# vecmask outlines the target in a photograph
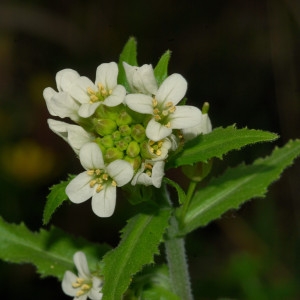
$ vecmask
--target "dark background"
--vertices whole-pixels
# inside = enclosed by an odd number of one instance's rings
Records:
[[[46,121],[49,116],[42,95],[43,89],[48,86],[55,87],[55,73],[64,68],[72,68],[94,80],[96,67],[103,62],[117,61],[122,48],[130,35],[138,39],[138,64],[151,63],[155,65],[161,55],[168,49],[173,50],[169,71],[181,73],[189,83],[188,94],[189,104],[201,107],[204,101],[211,102],[210,116],[214,127],[230,125],[236,123],[239,128],[246,127],[278,132],[281,137],[275,144],[281,146],[290,139],[300,137],[299,61],[300,57],[300,2],[296,0],[164,1],[73,1],[33,1],[10,1],[1,1],[0,9],[0,214],[9,222],[24,222],[31,230],[38,230],[42,225],[41,219],[49,186],[67,178],[67,174],[79,172],[81,168],[77,159],[69,146],[48,129]],[[300,257],[299,161],[287,170],[281,180],[271,187],[267,197],[246,203],[238,212],[232,211],[205,228],[194,232],[187,237],[188,254],[191,267],[192,282],[196,299],[216,299],[224,297],[235,299],[297,299],[299,295]],[[51,223],[77,235],[99,242],[108,241],[115,246],[118,242],[118,232],[125,224],[126,218],[131,215],[131,206],[125,198],[118,201],[115,214],[110,219],[99,219],[92,213],[89,201],[81,205],[65,204],[55,213]],[[62,293],[59,282],[54,278],[40,280],[33,266],[27,265],[22,266],[0,262],[0,295],[6,295],[3,299],[71,299]],[[227,155],[224,162],[215,162],[215,171],[223,169],[225,164],[233,166],[244,160],[248,163],[257,157],[267,155],[275,145],[261,144]]]

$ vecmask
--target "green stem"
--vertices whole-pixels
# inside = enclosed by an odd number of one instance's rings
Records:
[[[183,220],[185,216],[186,212],[188,208],[193,195],[196,187],[198,183],[199,182],[191,181],[188,188],[186,199],[183,205],[180,217],[181,220]]]
[[[193,300],[191,285],[185,248],[185,244],[184,237],[178,237],[178,222],[174,215],[170,220],[170,225],[167,231],[165,245],[167,260],[171,282],[172,290],[180,299],[185,300]],[[164,187],[163,192],[165,200],[167,200],[171,206],[172,205],[166,187]]]
[[[181,299],[188,300],[192,300],[193,298],[191,288],[190,276],[189,275],[187,259],[185,251],[185,242],[183,237],[179,238],[175,236],[178,232],[178,223],[175,217],[171,217],[170,224],[167,234],[167,238],[165,242],[166,253],[169,270],[170,277],[171,281],[171,285],[174,293]]]

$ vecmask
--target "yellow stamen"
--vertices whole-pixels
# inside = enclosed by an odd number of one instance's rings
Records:
[[[93,188],[97,182],[97,181],[98,180],[94,179],[90,181],[90,187]]]
[[[171,102],[167,102],[165,105],[165,107],[172,107],[173,105],[173,103]]]
[[[79,297],[85,294],[86,292],[82,290],[80,290],[76,293],[76,297]]]
[[[156,155],[160,156],[162,153],[162,152],[159,148],[156,152]]]
[[[91,286],[87,284],[83,284],[81,288],[82,290],[86,290],[86,291],[90,289],[91,287]]]
[[[114,179],[111,183],[112,186],[116,187],[117,185],[116,181]]]
[[[170,122],[169,121],[166,125],[165,123],[165,127],[170,128],[171,126]]]
[[[158,102],[154,97],[152,100],[153,107],[156,107],[158,103]]]
[[[96,169],[95,171],[96,175],[100,175],[101,174],[101,170],[100,169]]]
[[[102,176],[103,180],[108,180],[108,174],[104,173]]]
[[[151,177],[152,173],[150,170],[147,170],[145,173],[150,177]]]
[[[89,170],[88,169],[87,174],[91,176],[94,175],[94,170]]]
[[[169,111],[167,110],[163,110],[162,112],[163,116],[167,116],[169,113]]]
[[[104,187],[100,184],[99,183],[96,189],[97,194],[98,193],[102,190],[103,190]]]

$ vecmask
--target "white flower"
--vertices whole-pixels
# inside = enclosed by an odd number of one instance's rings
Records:
[[[173,148],[172,147],[172,142],[169,138],[165,138],[161,140],[156,142],[150,139],[147,145],[147,149],[149,153],[151,156],[151,160],[154,161],[161,160],[165,160],[168,156],[169,149]]]
[[[68,92],[70,87],[75,80],[79,78],[79,74],[75,71],[71,69],[66,69],[59,71],[56,75],[56,81],[58,92],[53,89],[49,87],[44,89],[43,94],[48,110],[51,115],[56,116],[63,118],[68,117],[72,119],[75,123],[79,118],[78,114],[78,110],[80,106],[78,102],[70,96]]]
[[[152,185],[158,188],[161,186],[161,182],[164,175],[164,165],[165,165],[164,161],[155,161],[155,162],[148,160],[146,160],[142,165],[140,169],[136,174],[132,180],[131,184],[133,185],[140,184],[147,186]]]
[[[94,136],[87,132],[81,127],[77,125],[65,123],[65,122],[55,120],[51,119],[47,119],[48,123],[50,129],[59,136],[61,137],[72,147],[76,154],[78,154],[81,147],[85,144],[93,141],[95,138]]]
[[[87,77],[82,76],[73,81],[69,89],[69,94],[77,101],[81,104],[78,113],[80,116],[86,118],[91,116],[95,111],[99,105],[103,104],[107,106],[112,107],[116,106],[122,103],[126,94],[126,89],[121,85],[117,85],[118,69],[118,65],[114,62],[109,63],[104,63],[97,67],[95,84]]]
[[[211,132],[212,130],[212,125],[209,117],[207,113],[203,114],[202,115],[201,122],[197,125],[193,127],[187,128],[182,130],[183,135],[185,140],[187,141],[192,139],[201,134],[206,134]]]
[[[128,83],[130,87],[132,93],[139,93],[151,95],[156,94],[158,87],[154,74],[153,70],[152,65],[146,65],[146,64],[140,67],[132,66],[128,64],[124,61],[123,64],[125,71]]]
[[[127,184],[132,178],[134,172],[130,163],[122,160],[116,160],[105,166],[101,150],[96,143],[88,143],[81,148],[79,154],[80,161],[82,165],[87,171],[81,173],[70,182],[66,188],[66,193],[71,201],[75,203],[81,203],[92,197],[92,209],[95,214],[100,217],[108,217],[112,215],[114,211],[116,202],[116,188]]]
[[[78,277],[73,273],[69,271],[65,272],[62,283],[62,288],[65,294],[72,296],[74,300],[85,300],[89,298],[93,300],[101,300],[103,295],[101,292],[102,286],[102,281],[100,277],[95,276],[90,273],[85,254],[79,251],[75,253],[73,257],[74,263],[78,271]]]
[[[152,115],[152,118],[147,125],[146,130],[146,134],[148,138],[154,141],[158,141],[168,136],[172,133],[172,129],[181,129],[195,126],[201,122],[202,113],[199,109],[193,106],[176,106],[185,95],[187,88],[187,81],[179,74],[173,74],[165,79],[157,91],[154,97],[143,94],[130,94],[125,97],[125,102],[132,110],[140,113]]]

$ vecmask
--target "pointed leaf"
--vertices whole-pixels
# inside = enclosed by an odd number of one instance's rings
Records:
[[[183,204],[184,203],[186,199],[186,195],[184,191],[181,187],[181,186],[177,184],[177,183],[170,179],[165,177],[163,180],[168,184],[175,188],[177,192],[178,196],[178,200],[180,204]]]
[[[91,268],[95,270],[101,258],[111,247],[104,245],[94,244],[77,237],[73,237],[62,231],[53,227],[48,231],[42,229],[38,232],[32,232],[23,224],[18,225],[14,224],[10,224],[6,222],[0,217],[0,258],[5,261],[16,263],[31,263],[35,265],[39,274],[43,277],[50,276],[54,276],[61,280],[66,270],[74,270],[73,256],[76,251],[81,250],[86,254]]]
[[[125,71],[123,66],[123,62],[125,62],[131,65],[135,66],[139,65],[137,63],[137,43],[134,37],[131,37],[127,42],[124,47],[120,55],[118,66],[119,67],[118,80],[118,84],[124,85],[123,86],[127,89],[125,90],[129,91],[129,85],[127,81]]]
[[[181,234],[185,234],[199,227],[204,226],[213,220],[219,218],[222,214],[231,209],[237,209],[244,202],[253,198],[264,197],[270,184],[279,178],[284,169],[292,164],[294,159],[300,155],[300,140],[291,141],[281,148],[276,148],[271,155],[263,159],[261,158],[257,160],[251,165],[242,165],[228,170],[221,176],[215,179],[205,188],[198,191],[193,198],[182,225]],[[179,215],[181,210],[180,208]]]
[[[171,51],[169,50],[167,50],[161,57],[159,61],[154,69],[154,74],[158,84],[160,87],[160,85],[168,75],[168,65],[171,55]]]
[[[66,187],[69,183],[75,176],[74,175],[70,175],[67,181],[62,181],[58,184],[54,185],[50,188],[50,192],[48,196],[47,197],[47,201],[44,209],[43,216],[43,223],[44,225],[48,224],[53,214],[56,210],[62,203],[68,199],[68,196],[67,196],[65,191]]]
[[[238,150],[242,147],[259,142],[273,141],[278,138],[278,135],[267,131],[248,129],[247,128],[239,129],[235,128],[235,126],[230,126],[226,128],[215,128],[210,134],[200,135],[192,140],[187,142],[183,149],[183,151],[179,153],[168,162],[167,168],[173,167],[177,167],[182,165],[191,164],[198,162],[207,162],[211,158],[216,157],[221,159],[223,155],[232,150]]]
[[[131,282],[131,279],[134,274],[141,270],[143,265],[153,263],[153,258],[155,254],[158,254],[158,247],[162,239],[164,233],[167,226],[171,211],[168,208],[157,211],[151,211],[149,214],[143,213],[138,214],[130,219],[123,231],[122,239],[118,247],[110,252],[103,258],[104,266],[103,272],[105,283],[102,290],[104,295],[102,300],[113,299],[121,299],[126,290]]]

